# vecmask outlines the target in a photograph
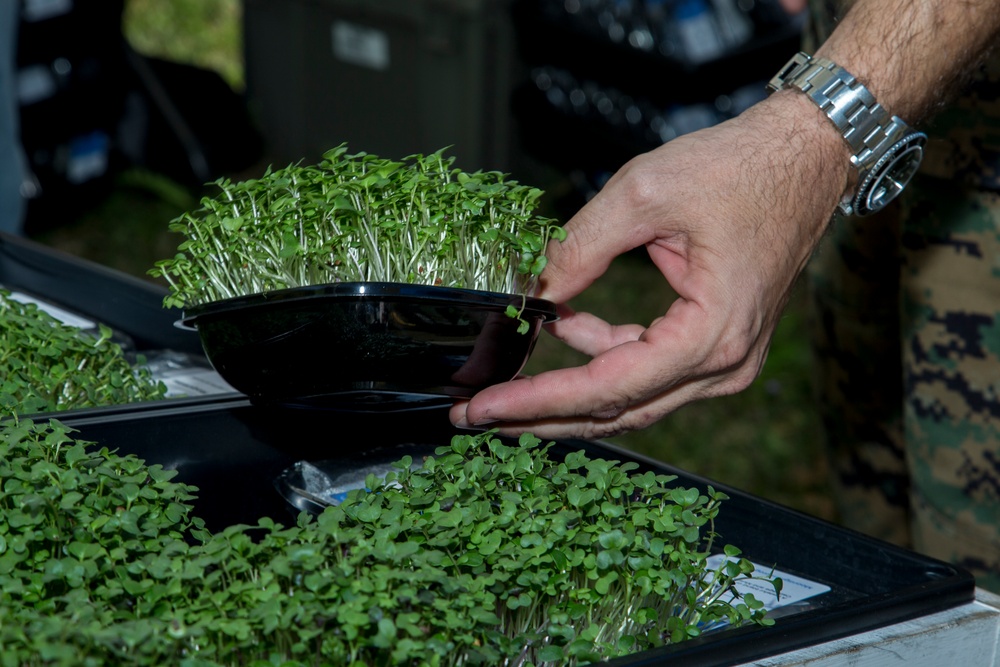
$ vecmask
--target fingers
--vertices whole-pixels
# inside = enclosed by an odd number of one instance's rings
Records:
[[[699,303],[678,299],[664,316],[645,329],[637,325],[614,327],[587,313],[572,314],[559,322],[558,337],[594,358],[585,366],[551,371],[486,388],[469,401],[453,406],[449,417],[460,427],[499,428],[505,435],[529,431],[540,437],[605,437],[645,427],[692,401],[733,393],[746,387],[757,376],[766,354],[766,339],[733,337],[733,332],[746,327],[718,326]]]
[[[638,340],[645,330],[643,326],[635,324],[612,326],[600,318],[585,312],[577,313],[565,308],[559,308],[560,319],[545,326],[548,333],[578,351],[591,357],[596,357],[604,351],[623,343]]]
[[[617,402],[611,399],[607,387],[592,377],[588,366],[575,369],[564,369],[540,374],[531,378],[524,378],[486,389],[471,400],[453,405],[449,415],[452,422],[461,428],[497,429],[501,434],[515,436],[528,431],[541,438],[579,437],[584,438],[604,438],[644,428],[689,403],[709,397],[733,393],[736,389],[728,389],[725,382],[715,383],[705,378],[681,382],[666,392],[644,401],[634,402],[634,396],[616,392]],[[546,402],[545,397],[555,398],[555,403]],[[576,406],[571,410],[564,409],[569,404]]]
[[[581,209],[564,226],[568,236],[563,241],[550,243],[546,251],[548,262],[541,276],[539,296],[562,304],[580,293],[604,273],[614,258],[642,245],[654,235],[647,225],[638,222],[635,209],[643,195],[649,197],[644,185],[648,180],[636,165],[640,159],[635,159],[624,167]]]
[[[582,212],[564,225],[567,235],[564,240],[550,242],[546,250],[547,264],[541,275],[537,296],[558,303],[564,303],[580,293],[604,273],[617,252],[609,250],[601,244],[599,238],[591,237],[592,230],[580,222],[586,216]]]
[[[606,349],[584,366],[556,370],[483,389],[466,406],[463,416],[469,426],[502,422],[535,422],[580,417],[585,421],[613,421],[631,408],[657,397],[669,394],[670,390],[690,376],[691,370],[684,361],[665,353],[659,346],[647,340],[634,339]]]
[[[453,407],[451,417],[457,425],[464,427],[485,427],[500,426],[506,434],[529,430],[538,435],[557,432],[561,435],[607,435],[612,432],[620,432],[626,428],[616,425],[639,394],[630,388],[636,378],[630,369],[618,375],[611,368],[621,369],[621,359],[612,352],[584,366],[557,370],[486,388],[465,404]],[[645,345],[635,342],[614,349],[621,355],[624,347]]]

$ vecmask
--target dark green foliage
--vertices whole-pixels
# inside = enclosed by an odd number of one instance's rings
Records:
[[[733,605],[720,600],[734,580],[752,574],[752,564],[739,558],[736,548],[726,547],[733,561],[718,571],[708,571],[704,563],[713,540],[712,522],[726,496],[710,489],[707,493],[671,486],[675,478],[648,472],[632,475],[635,464],[589,459],[581,452],[569,454],[563,461],[552,460],[538,439],[526,434],[513,447],[489,434],[458,437],[414,470],[406,459],[384,481],[368,479],[369,492],[355,492],[344,505],[323,515],[320,524],[361,532],[362,543],[375,545],[375,554],[387,550],[411,569],[440,578],[441,593],[458,588],[468,612],[451,613],[437,620],[455,645],[472,658],[492,664],[576,664],[621,655],[699,635],[701,625],[723,620],[736,625],[748,620],[767,623],[758,601],[748,599]],[[382,612],[406,613],[408,606],[374,600]]]
[[[565,232],[552,221],[533,214],[543,192],[508,179],[500,172],[467,173],[452,167],[453,158],[445,158],[442,151],[392,161],[364,153],[349,155],[344,145],[327,152],[318,166],[291,165],[242,182],[218,180],[219,195],[203,198],[199,209],[174,219],[169,228],[185,236],[174,258],[158,261],[149,274],[167,279],[172,290],[164,305],[182,307],[285,288],[347,281],[415,283],[529,295],[545,263],[544,251],[550,238],[562,238]]]
[[[512,447],[488,434],[458,437],[415,470],[407,458],[384,481],[369,477],[370,492],[354,492],[344,504],[288,528],[263,518],[256,527],[236,526],[210,535],[190,512],[193,488],[171,481],[172,472],[72,440],[64,426],[7,420],[0,433],[0,665],[336,665],[579,664],[697,635],[701,624],[715,620],[767,622],[753,598],[731,605],[720,600],[734,579],[748,576],[752,567],[728,546],[732,561],[717,571],[706,571],[704,561],[722,494],[670,487],[670,477],[630,473],[629,466],[573,454],[558,463],[531,436]]]
[[[0,418],[14,413],[27,414],[162,399],[167,389],[151,377],[148,369],[133,367],[125,357],[120,346],[111,339],[111,330],[102,324],[97,337],[63,324],[36,306],[12,299],[9,292],[0,289]]]
[[[0,426],[0,665],[58,664],[76,665],[124,662],[148,641],[158,643],[154,636],[164,632],[167,642],[156,649],[166,658],[173,647],[169,632],[177,618],[170,606],[179,602],[156,575],[162,567],[185,565],[176,579],[200,579],[203,574],[184,558],[190,549],[181,537],[200,524],[189,517],[190,488],[169,481],[173,474],[156,467],[147,467],[138,459],[120,457],[105,450],[95,451],[72,439],[58,422],[38,426],[26,420],[7,420]]]

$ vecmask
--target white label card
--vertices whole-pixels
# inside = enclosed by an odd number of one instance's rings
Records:
[[[210,369],[196,369],[188,368],[174,370],[164,373],[154,373],[154,379],[161,381],[167,386],[166,397],[189,397],[230,393],[236,393],[235,389],[228,384],[218,373]]]
[[[780,599],[775,594],[773,586],[767,580],[741,580],[734,585],[741,596],[751,592],[757,600],[761,601],[768,611],[800,602],[807,599],[831,591],[829,586],[815,582],[775,569],[754,563],[755,571],[754,575],[763,578],[780,578],[783,584]],[[713,569],[717,568],[727,557],[722,554],[712,555],[707,560],[707,566]]]

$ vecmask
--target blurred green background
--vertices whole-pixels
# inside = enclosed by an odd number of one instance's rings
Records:
[[[700,475],[817,516],[835,520],[827,489],[827,469],[820,441],[820,428],[813,404],[804,293],[797,289],[778,329],[762,376],[747,390],[737,395],[705,401],[685,407],[645,430],[611,438],[612,442]],[[112,193],[73,219],[35,236],[43,242],[144,278],[155,260],[172,255],[178,240],[166,230],[167,222],[195,205],[203,192],[153,172],[132,168],[117,176]],[[127,0],[123,29],[129,43],[140,53],[217,71],[236,92],[244,87],[239,0]],[[603,279],[572,304],[576,309],[594,312],[613,322],[648,322],[664,312],[672,294],[655,268],[641,255],[622,256]],[[580,356],[544,335],[528,367],[529,372],[585,361]],[[556,192],[559,182],[532,184]]]

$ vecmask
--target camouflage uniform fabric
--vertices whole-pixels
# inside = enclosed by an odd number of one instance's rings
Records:
[[[845,525],[961,566],[976,574],[978,585],[1000,593],[1000,57],[990,59],[959,98],[922,129],[931,136],[922,171],[892,209],[870,218],[835,219],[806,275],[812,298],[819,409],[823,418],[841,521]],[[804,48],[811,52],[840,10],[818,0],[813,3],[813,22]]]

